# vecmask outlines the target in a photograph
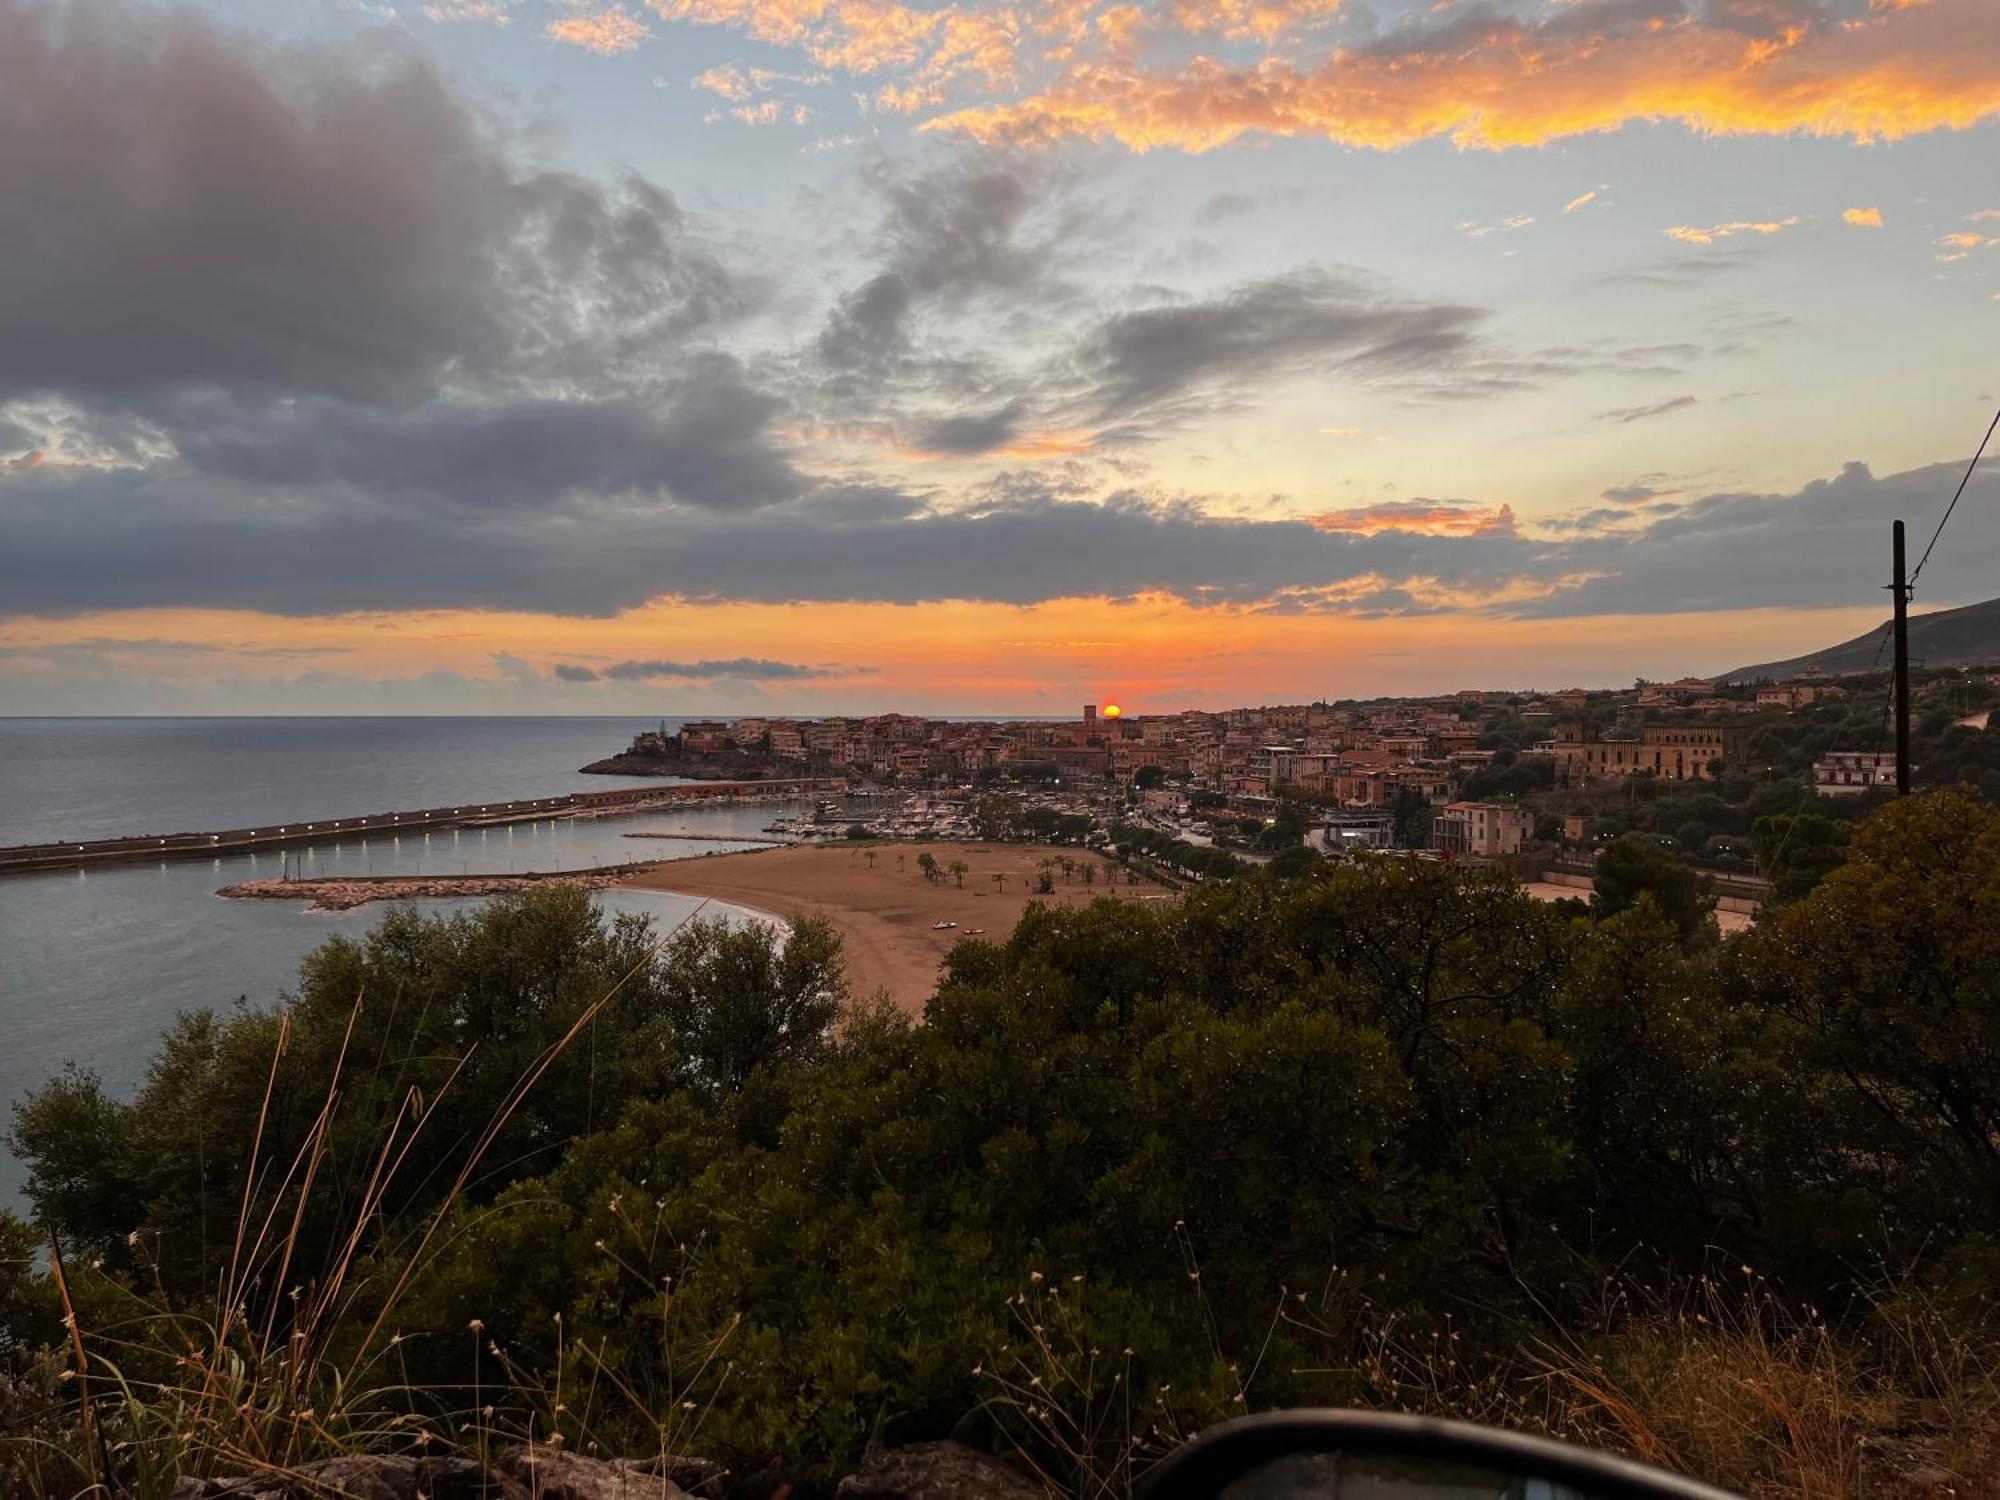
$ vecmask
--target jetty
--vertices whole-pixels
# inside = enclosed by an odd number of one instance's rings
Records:
[[[417,836],[434,831],[567,818],[614,816],[711,803],[749,802],[844,793],[844,778],[801,778],[734,781],[705,781],[563,794],[552,797],[483,802],[212,831],[188,832],[0,847],[0,874],[75,869],[179,859],[213,859],[232,854],[270,851],[360,838]]]

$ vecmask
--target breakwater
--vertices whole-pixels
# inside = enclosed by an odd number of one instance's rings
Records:
[[[256,827],[0,847],[0,874],[201,858],[379,836],[397,838],[441,830],[550,819],[607,816],[694,805],[844,792],[846,782],[837,778],[794,778],[728,782],[713,781],[601,791],[574,792],[557,796],[374,813],[335,819],[302,820]]]
[[[630,874],[650,866],[639,863],[586,872],[565,872],[455,876],[354,876],[330,879],[262,879],[224,887],[216,893],[224,898],[309,901],[311,910],[340,911],[379,901],[493,896],[544,885],[599,891],[619,884]]]

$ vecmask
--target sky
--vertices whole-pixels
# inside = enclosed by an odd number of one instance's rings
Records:
[[[1060,713],[1115,700],[1130,713],[1477,687],[1565,687],[1716,672],[1845,640],[1883,617],[1891,519],[1926,543],[2000,400],[2000,34],[1991,0],[229,0],[178,8],[109,0],[0,0],[0,713]],[[1917,581],[1920,610],[2000,594],[2000,461],[1987,461]]]

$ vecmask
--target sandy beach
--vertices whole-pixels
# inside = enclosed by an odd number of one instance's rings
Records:
[[[919,1012],[934,990],[939,964],[953,943],[970,934],[1001,942],[1010,934],[1031,900],[1048,905],[1084,905],[1101,896],[1150,901],[1172,900],[1174,893],[1150,881],[1127,886],[1115,865],[1086,850],[1012,844],[933,842],[857,846],[845,843],[783,848],[666,862],[624,878],[623,885],[709,897],[783,917],[822,916],[833,922],[844,938],[851,988],[856,997],[885,992],[899,1007]],[[1053,894],[1032,894],[1042,859],[1064,856],[1078,862],[1070,881],[1055,870]],[[956,860],[968,865],[962,888],[949,873],[934,885],[923,877],[917,857],[927,851],[947,869]],[[1097,883],[1086,885],[1080,870],[1085,862],[1098,866]],[[934,930],[939,921],[957,922],[956,929]]]

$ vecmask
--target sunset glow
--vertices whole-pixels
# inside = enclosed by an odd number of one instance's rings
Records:
[[[10,713],[916,711],[1072,715],[1110,680],[1146,708],[1711,672],[1850,635],[1880,613],[1888,520],[1940,514],[1992,405],[1991,351],[2000,323],[2000,41],[1988,0],[1390,4],[747,0],[478,0],[338,6],[0,1],[0,200],[30,217],[0,247],[0,695]],[[1984,598],[2000,565],[2000,531],[1971,526],[1928,567],[1920,608]],[[1960,514],[1986,515],[1999,497],[1990,466],[1973,475]]]

